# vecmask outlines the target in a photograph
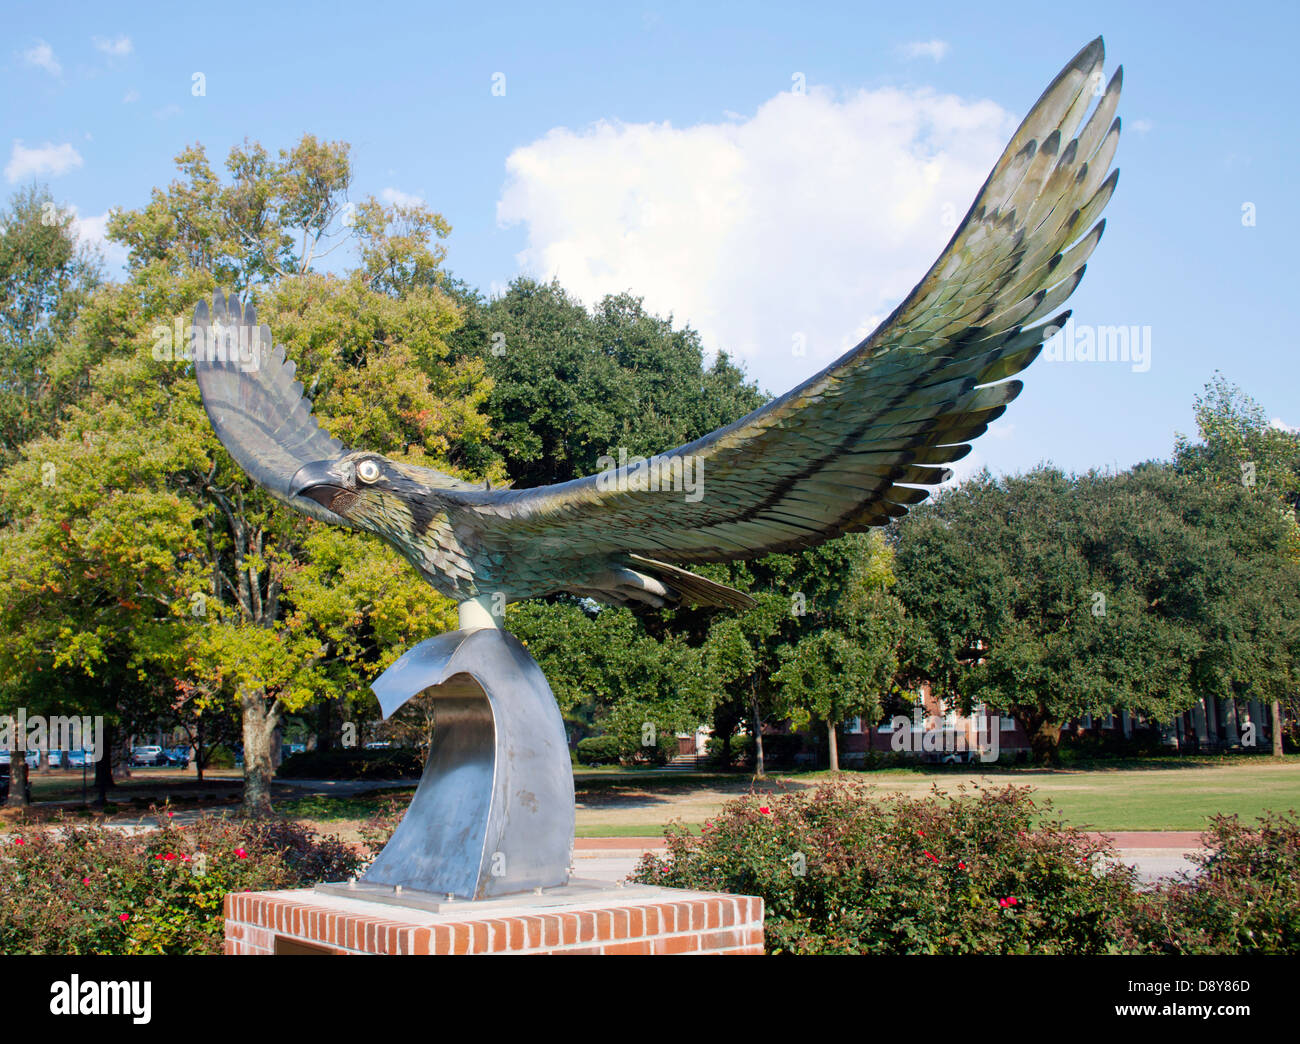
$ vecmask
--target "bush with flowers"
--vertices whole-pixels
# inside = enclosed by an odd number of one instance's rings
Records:
[[[1035,803],[1028,788],[976,789],[952,797],[936,792],[922,800],[896,795],[871,797],[854,785],[833,782],[810,792],[748,797],[731,803],[695,837],[682,828],[669,829],[667,857],[644,856],[635,876],[640,882],[762,896],[766,904],[766,945],[772,953],[1107,953],[1121,950],[1124,926],[1136,895],[1133,871],[1098,859],[1107,851],[1105,844],[1049,818],[1051,809]]]
[[[189,826],[175,826],[169,813],[161,812],[159,829],[130,833],[101,825],[83,825],[61,822],[35,829],[18,828],[0,841],[0,952],[11,954],[151,954],[220,953],[224,928],[223,897],[235,891],[301,887],[322,881],[345,879],[356,872],[360,860],[352,848],[333,838],[322,838],[289,821],[204,817]]]

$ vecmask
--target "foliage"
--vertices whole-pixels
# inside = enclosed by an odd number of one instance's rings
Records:
[[[164,814],[162,830],[130,835],[107,827],[62,823],[9,836],[0,852],[0,951],[11,954],[177,954],[222,952],[224,897],[231,892],[300,887],[354,875],[359,861],[352,849],[333,838],[320,838],[292,822],[204,817],[188,827],[172,826]]]
[[[595,766],[618,764],[622,756],[622,744],[617,736],[603,735],[586,737],[578,742],[575,749],[577,759],[581,764]]]
[[[1126,867],[1094,865],[1107,846],[1046,817],[1051,808],[1034,804],[1028,789],[1011,787],[950,797],[937,792],[923,800],[892,794],[879,799],[839,782],[805,792],[770,797],[751,795],[730,803],[696,838],[680,827],[669,831],[666,858],[647,853],[637,869],[636,880],[663,885],[761,896],[765,903],[767,948],[771,953],[1115,953],[1133,896],[1133,874]]]
[[[1166,722],[1204,693],[1245,699],[1293,684],[1300,642],[1300,586],[1294,529],[1268,502],[1242,489],[1193,482],[1169,467],[1152,464],[1118,475],[1067,476],[1051,467],[997,480],[985,473],[915,509],[896,531],[898,593],[911,617],[904,646],[904,674],[931,679],[943,697],[1006,711],[1024,723],[1041,757],[1055,756],[1060,721],[1121,707]]]
[[[73,210],[59,208],[46,188],[33,186],[15,192],[7,209],[0,212],[0,467],[12,461],[20,444],[51,427],[60,405],[47,363],[58,345],[69,333],[78,313],[101,279],[100,260],[92,250],[78,245]]]
[[[513,281],[505,294],[486,302],[473,293],[462,293],[466,322],[450,339],[457,354],[484,361],[493,386],[485,408],[492,427],[491,443],[504,460],[511,479],[520,488],[565,481],[598,471],[597,460],[625,448],[629,455],[651,456],[698,438],[760,406],[765,398],[723,353],[706,368],[698,335],[691,329],[674,329],[671,320],[647,314],[640,299],[628,294],[607,296],[589,311],[554,282],[544,285],[524,278]]]
[[[1256,826],[1246,826],[1235,816],[1216,816],[1201,840],[1206,850],[1191,857],[1199,873],[1190,880],[1163,884],[1143,897],[1132,933],[1135,943],[1153,952],[1183,954],[1247,953],[1258,954],[1300,954],[1300,819],[1292,812],[1267,814]]]

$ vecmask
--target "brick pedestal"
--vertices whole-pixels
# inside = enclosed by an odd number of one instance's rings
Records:
[[[682,953],[763,954],[763,910],[760,898],[642,886],[624,888],[590,887],[577,883],[545,893],[495,901],[442,903],[425,910],[398,904],[401,898],[390,896],[381,903],[347,894],[310,890],[233,893],[225,901],[225,953],[230,954],[313,953],[320,954],[677,954]]]

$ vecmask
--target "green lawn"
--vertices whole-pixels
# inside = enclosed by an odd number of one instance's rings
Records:
[[[934,786],[954,792],[960,784],[999,787],[1011,784],[1035,787],[1038,797],[1050,799],[1058,815],[1074,825],[1093,830],[1202,830],[1215,813],[1235,813],[1251,821],[1266,810],[1300,809],[1300,755],[1277,762],[1262,756],[1163,758],[1097,763],[1054,770],[923,766],[840,773],[841,777],[872,793],[901,792],[921,797]],[[659,836],[667,822],[677,820],[696,830],[728,801],[755,788],[765,792],[812,787],[829,777],[827,772],[783,773],[756,782],[745,774],[672,772],[614,768],[576,771],[577,831],[580,837]],[[142,807],[171,798],[174,807],[232,807],[240,780],[234,771],[200,788],[180,773],[145,770],[114,792],[117,813],[138,815]],[[415,786],[343,797],[301,796],[282,789],[276,803],[281,813],[318,824],[321,829],[351,838],[363,822],[391,800],[409,801]],[[36,800],[79,800],[81,779],[68,776],[33,777]]]

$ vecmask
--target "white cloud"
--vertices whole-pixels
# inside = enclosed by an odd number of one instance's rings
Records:
[[[181,107],[175,103],[169,103],[169,104],[153,111],[153,115],[155,119],[162,121],[170,119],[182,113]]]
[[[1290,425],[1285,422],[1280,418],[1273,418],[1270,422],[1270,426],[1275,429],[1293,434],[1300,434],[1300,427]]]
[[[946,41],[938,39],[933,39],[926,41],[914,41],[898,46],[899,53],[905,58],[910,60],[925,57],[931,58],[936,63],[942,61],[950,51],[950,44]]]
[[[507,158],[508,179],[498,203],[498,222],[527,226],[527,247],[517,258],[523,270],[546,280],[552,276],[588,303],[625,289],[644,296],[647,308],[698,328],[707,348],[740,356],[767,391],[782,393],[854,345],[897,305],[937,256],[1015,127],[1016,119],[991,101],[969,101],[927,90],[863,90],[841,97],[817,87],[800,97],[786,92],[764,103],[750,120],[676,128],[668,124],[599,124],[580,132],[558,127]]]
[[[106,237],[106,227],[110,212],[82,218],[76,205],[68,207],[73,213],[73,228],[78,242],[100,249],[109,268],[125,266],[128,254],[125,247],[108,241]]]
[[[404,192],[392,187],[386,187],[380,191],[380,198],[388,204],[409,207],[422,206],[425,200],[420,196]]]
[[[44,175],[58,176],[83,165],[83,158],[72,145],[67,143],[56,146],[49,142],[34,148],[28,148],[19,140],[14,140],[10,159],[4,169],[5,176],[10,183]]]
[[[1140,134],[1148,134],[1154,127],[1154,122],[1148,119],[1136,119],[1130,125],[1132,130]]]
[[[133,49],[133,44],[130,38],[124,34],[120,34],[113,38],[107,38],[96,36],[92,38],[93,46],[102,53],[115,57],[123,57],[130,54]]]
[[[43,40],[38,39],[34,46],[22,52],[21,57],[24,63],[29,66],[43,69],[52,75],[57,76],[61,75],[62,69],[50,45]]]
[[[141,98],[140,94],[137,89],[131,88],[124,95],[122,99],[123,103],[128,104],[136,102]]]

